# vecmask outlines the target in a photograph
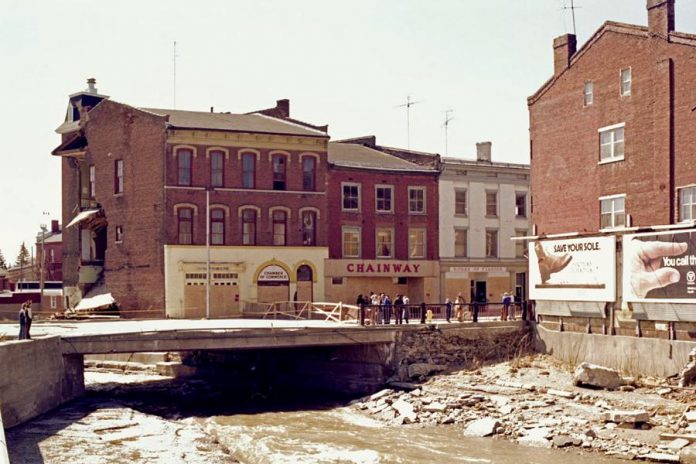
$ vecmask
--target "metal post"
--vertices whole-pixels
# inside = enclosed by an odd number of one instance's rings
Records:
[[[206,319],[210,319],[210,287],[211,283],[210,268],[210,214],[209,189],[206,189],[206,258],[206,274],[207,278],[206,285]]]
[[[47,224],[40,224],[41,232],[41,240],[40,273],[40,299],[39,310],[43,312],[43,301],[45,281],[45,236],[47,229]]]

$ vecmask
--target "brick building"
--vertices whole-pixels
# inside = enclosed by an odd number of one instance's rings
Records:
[[[608,21],[578,50],[575,36],[568,34],[554,39],[554,75],[529,99],[532,208],[532,220],[538,234],[608,230],[631,226],[645,226],[675,223],[696,218],[696,165],[693,155],[696,138],[696,35],[674,31],[674,0],[647,0],[648,27]]]
[[[326,212],[327,129],[290,119],[288,100],[280,100],[275,108],[242,114],[137,108],[110,100],[107,96],[98,94],[91,79],[88,90],[71,95],[66,120],[58,129],[63,141],[52,153],[63,158],[63,211],[64,281],[75,300],[106,288],[124,310],[150,310],[173,317],[201,317],[205,315],[210,281],[210,317],[238,315],[241,301],[277,301],[323,299],[324,260],[329,256],[322,220]]]
[[[62,281],[62,232],[58,220],[52,220],[50,230],[38,232],[35,246],[36,252],[36,261],[37,273],[40,279],[41,265],[43,261],[44,276],[44,280],[51,281]]]
[[[439,171],[436,165],[420,165],[382,151],[375,143],[374,137],[329,143],[328,196],[327,218],[329,257],[326,263],[326,295],[329,300],[354,303],[358,295],[383,292],[392,296],[399,294],[408,295],[413,303],[440,301],[439,287],[438,236],[437,224],[438,206],[437,182]]]

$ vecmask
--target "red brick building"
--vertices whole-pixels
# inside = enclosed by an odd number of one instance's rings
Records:
[[[408,295],[414,303],[439,301],[438,210],[438,163],[423,166],[380,150],[372,141],[369,147],[359,143],[364,139],[352,139],[346,143],[330,142],[328,150],[329,163],[328,176],[328,231],[329,259],[326,264],[326,293],[329,300],[354,303],[359,293],[366,294],[371,291],[388,293],[393,298],[396,293]]]
[[[43,231],[38,234],[35,246],[37,259],[36,260],[37,274],[40,277],[42,261],[44,272],[44,280],[49,281],[62,281],[62,234],[59,222],[58,220],[52,220],[50,230]]]
[[[242,301],[278,301],[323,299],[323,264],[328,255],[323,227],[326,210],[327,129],[290,119],[288,100],[280,100],[275,108],[244,114],[137,108],[113,101],[97,92],[91,79],[88,90],[71,95],[66,121],[57,129],[63,141],[52,153],[63,158],[63,212],[64,280],[75,299],[106,291],[113,294],[121,309],[153,311],[173,317],[202,317],[210,300],[210,317],[237,315]]]
[[[576,49],[576,37],[569,34],[554,39],[554,75],[528,101],[530,124],[532,219],[537,233],[590,232],[620,228],[627,225],[644,226],[675,223],[696,218],[696,162],[693,155],[696,138],[696,36],[674,31],[674,0],[647,0],[648,27],[607,21],[580,49]]]

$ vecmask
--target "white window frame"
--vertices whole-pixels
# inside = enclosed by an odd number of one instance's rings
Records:
[[[620,123],[609,126],[606,126],[598,129],[599,155],[599,160],[598,164],[604,164],[625,160],[626,139],[625,128],[625,122]],[[602,134],[609,133],[611,134],[611,140],[609,144],[611,147],[611,154],[608,158],[602,159]],[[623,145],[623,154],[619,156],[615,154],[617,142],[616,135],[619,129],[623,129],[623,138],[620,140]]]
[[[426,214],[427,210],[426,201],[427,196],[425,187],[408,187],[408,202],[409,214]],[[411,192],[422,192],[422,210],[412,210],[412,203]]]
[[[630,96],[632,88],[632,68],[629,66],[628,68],[624,68],[620,69],[620,96]],[[627,71],[628,80],[624,81],[624,71]],[[628,89],[624,91],[624,83],[627,83]]]
[[[361,212],[361,184],[352,182],[341,182],[341,210],[348,212]],[[354,208],[345,208],[345,196],[344,187],[357,187],[357,208],[353,209]]]
[[[423,228],[409,228],[408,233],[408,247],[409,259],[425,259],[427,254],[427,230]],[[421,250],[421,254],[417,255],[411,253],[414,249],[414,245],[418,245],[412,242],[412,233],[422,233]]]
[[[459,188],[455,188],[454,203],[454,210],[455,216],[463,217],[467,217],[468,215],[468,198],[469,198],[467,189]],[[465,212],[463,213],[458,213],[457,210],[457,194],[458,192],[462,192],[465,196],[464,201],[464,206]]]
[[[586,106],[591,106],[593,103],[593,83],[592,81],[588,81],[584,83],[583,90],[583,104],[586,108]]]
[[[123,241],[123,226],[119,225],[118,224],[115,228],[115,243],[122,243]]]
[[[342,258],[360,258],[362,254],[361,237],[361,228],[358,226],[343,226],[342,229],[341,245],[342,247]],[[346,252],[346,240],[345,240],[347,232],[354,232],[357,236],[357,255],[348,255]]]
[[[527,202],[528,192],[519,191],[515,191],[515,217],[519,219],[523,219],[528,217],[528,211]],[[524,210],[524,214],[520,214],[517,202],[518,196],[524,196],[524,202],[523,206]]]
[[[378,213],[394,213],[394,204],[395,200],[394,195],[394,188],[392,185],[382,184],[375,184],[375,211]],[[378,207],[379,201],[378,192],[382,189],[390,191],[389,209],[381,209]]]
[[[394,229],[389,227],[375,227],[375,255],[377,259],[389,259],[393,258],[395,254],[394,245]],[[379,239],[379,235],[380,231],[389,231],[390,237],[389,251],[389,255],[380,255]]]
[[[599,231],[609,230],[613,230],[622,228],[626,227],[626,220],[627,216],[626,207],[626,194],[618,194],[614,195],[603,196],[599,197],[600,220],[599,223],[600,227]],[[611,202],[611,225],[608,227],[602,227],[602,202],[609,201]],[[616,213],[623,212],[624,219],[624,223],[620,225],[616,225]],[[619,199],[623,199],[623,210],[619,210],[615,208],[615,200]]]
[[[498,258],[500,254],[500,233],[499,229],[493,228],[488,228],[485,230],[484,253],[486,258]],[[488,236],[489,232],[495,232],[496,237],[495,240],[495,254],[489,254],[487,249],[488,241]]]
[[[527,242],[524,240],[516,240],[515,243],[515,258],[525,258],[526,253],[527,249]],[[528,230],[522,229],[515,229],[515,237],[524,237],[529,235]]]
[[[499,198],[498,191],[496,190],[486,190],[485,193],[485,217],[492,218],[499,217]],[[495,210],[496,210],[494,215],[489,214],[488,209],[488,195],[490,194],[494,194],[495,196]]]
[[[453,256],[456,258],[463,258],[468,257],[469,253],[469,245],[468,228],[459,227],[455,227],[454,232],[454,247]],[[457,241],[456,243],[457,234],[460,230],[464,233],[465,243],[464,242],[465,248],[463,255],[457,255]]]
[[[692,214],[696,206],[696,184],[692,184],[677,188],[678,193],[679,215],[679,221],[682,222],[690,221],[696,219],[696,214]],[[690,193],[690,197],[689,202],[684,202],[682,196],[683,192],[684,193],[688,191]],[[688,211],[690,212],[689,217],[685,217],[684,213],[684,209],[685,205],[689,207]]]
[[[53,309],[57,309],[57,296],[52,295],[51,297],[50,295],[50,308]]]

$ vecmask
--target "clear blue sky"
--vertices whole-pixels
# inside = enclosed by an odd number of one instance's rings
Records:
[[[449,132],[449,155],[472,158],[477,141],[492,140],[494,161],[528,163],[528,118],[526,98],[551,76],[553,67],[552,38],[572,30],[568,0],[265,0],[167,1],[0,0],[0,56],[3,71],[0,98],[3,109],[0,113],[2,167],[0,171],[0,249],[8,261],[14,262],[21,242],[32,243],[41,223],[60,216],[60,163],[49,154],[60,141],[54,129],[62,122],[69,94],[84,89],[87,77],[96,77],[98,90],[118,101],[138,106],[171,108],[173,104],[173,41],[177,41],[177,109],[243,112],[273,106],[276,99],[290,98],[293,117],[319,124],[329,123],[332,139],[374,134],[381,144],[406,147],[406,111],[395,108],[409,96],[422,101],[411,110],[411,148],[444,154],[444,109],[454,109]],[[575,0],[579,46],[606,20],[647,25],[646,0]],[[696,33],[696,1],[676,0],[676,30]]]

